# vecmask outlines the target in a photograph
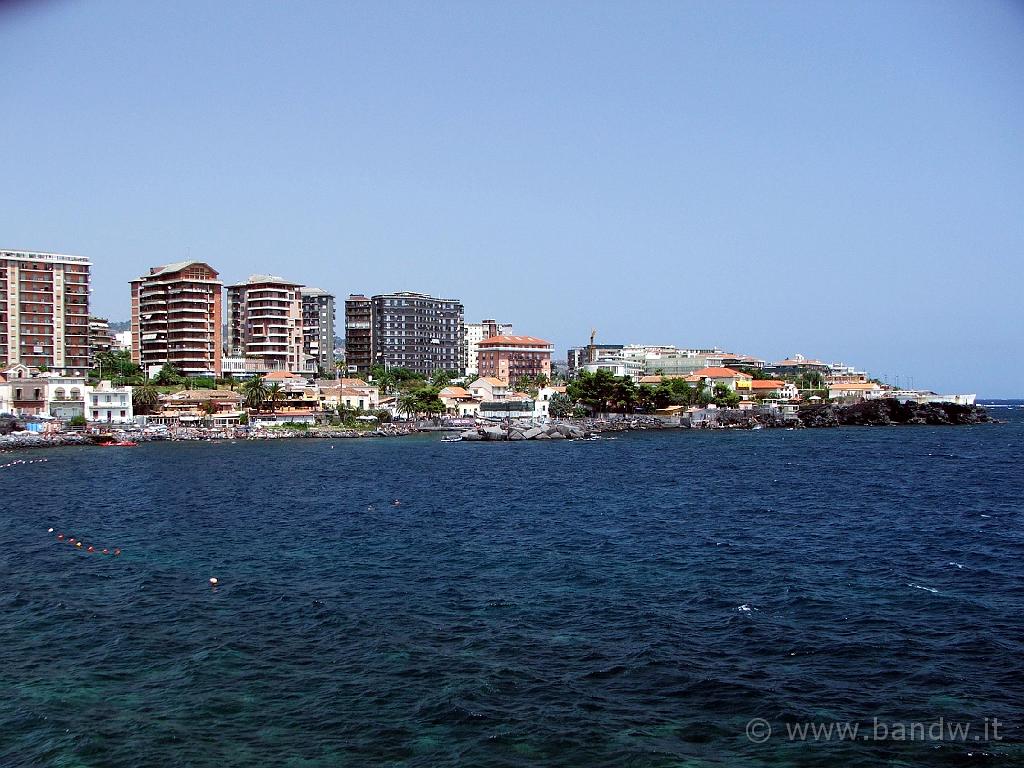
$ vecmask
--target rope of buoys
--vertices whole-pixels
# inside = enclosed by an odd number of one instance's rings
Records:
[[[11,462],[4,464],[0,464],[0,468],[10,468],[19,465],[35,464],[40,463],[44,463],[48,461],[47,457],[42,459],[26,460],[15,460]]]
[[[65,536],[63,532],[55,532],[55,538],[57,541],[64,542],[71,545],[76,549],[82,549],[88,553],[100,553],[104,555],[110,555],[119,556],[123,553],[119,547],[112,550],[108,548],[103,548],[99,550],[92,544],[87,545],[80,539]],[[55,529],[51,527],[47,532],[54,535]]]
[[[55,535],[55,540],[72,545],[75,550],[82,550],[88,553],[98,553],[104,555],[120,556],[123,552],[119,547],[112,550],[108,548],[97,549],[93,544],[86,545],[82,540],[67,536],[62,532],[55,532],[55,528],[49,527],[46,533]],[[211,587],[215,590],[219,583],[218,577],[210,577],[208,581]]]

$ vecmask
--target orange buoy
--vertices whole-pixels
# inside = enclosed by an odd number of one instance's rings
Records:
[[[74,539],[73,537],[68,539],[68,543],[72,543],[71,544],[75,543],[75,537]]]
[[[59,533],[56,538],[59,540],[63,540],[64,539],[64,535],[63,533]]]
[[[117,556],[118,556],[121,554],[121,550],[119,549],[115,549],[114,551],[114,555]]]
[[[109,550],[107,549],[103,549],[102,552],[102,554],[106,555],[109,554]]]
[[[93,546],[91,544],[87,549],[88,552],[94,552],[95,550]]]

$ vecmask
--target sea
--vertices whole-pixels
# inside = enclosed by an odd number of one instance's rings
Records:
[[[959,427],[900,426],[802,430],[636,432],[574,442],[442,443],[437,435],[382,439],[151,443],[132,448],[62,448],[0,455],[0,767],[24,766],[643,766],[1024,766],[1024,403],[1007,401],[990,409],[1000,424]]]

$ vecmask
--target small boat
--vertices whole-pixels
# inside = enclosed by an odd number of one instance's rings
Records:
[[[463,438],[460,436],[447,436],[442,438],[440,442],[447,443],[461,442]]]
[[[102,442],[97,444],[103,447],[137,447],[138,444],[136,442],[129,440],[118,441]]]

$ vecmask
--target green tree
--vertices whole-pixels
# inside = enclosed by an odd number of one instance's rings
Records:
[[[283,390],[281,386],[278,382],[274,382],[266,389],[266,400],[270,403],[271,413],[275,413],[277,404],[283,397]]]
[[[573,415],[575,408],[572,400],[568,395],[561,393],[555,393],[551,398],[549,405],[549,415],[554,418],[567,418]]]
[[[136,413],[143,414],[148,414],[155,408],[159,401],[159,394],[156,388],[152,383],[147,381],[143,384],[133,388],[133,408]]]
[[[261,376],[254,376],[243,385],[242,389],[244,397],[244,404],[248,407],[259,411],[267,398],[268,390]]]
[[[181,374],[173,363],[168,361],[162,365],[160,370],[155,379],[157,384],[163,386],[168,386],[177,385],[182,383],[186,380]]]
[[[713,402],[720,407],[735,407],[739,403],[741,399],[739,394],[731,390],[726,384],[721,383],[714,385],[712,392]]]

